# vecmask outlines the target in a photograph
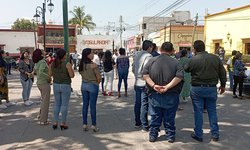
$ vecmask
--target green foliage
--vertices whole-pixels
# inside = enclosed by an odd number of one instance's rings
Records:
[[[18,18],[13,24],[11,28],[13,29],[22,30],[32,30],[36,29],[37,26],[30,21],[30,20],[22,18],[20,19]]]
[[[77,25],[77,26],[79,30],[78,34],[82,34],[83,27],[84,28],[85,28],[89,31],[94,29],[96,26],[96,25],[92,20],[92,16],[88,14],[85,14],[83,5],[82,7],[78,6],[75,6],[72,12],[71,10],[70,12],[73,16],[74,17],[70,19],[69,22],[71,24]]]

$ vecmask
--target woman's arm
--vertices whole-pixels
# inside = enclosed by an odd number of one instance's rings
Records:
[[[67,69],[70,77],[73,78],[75,75],[73,70],[72,67],[71,63],[67,63],[66,66]]]

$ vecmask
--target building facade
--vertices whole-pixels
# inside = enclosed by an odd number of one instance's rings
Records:
[[[250,23],[250,5],[249,5],[234,9],[228,9],[222,12],[205,16],[205,40],[206,46],[208,51],[212,53],[216,53],[218,47],[224,47],[226,53],[231,54],[231,50],[236,50],[240,51],[244,54],[250,54],[250,31],[249,27]]]
[[[36,44],[35,38],[37,33],[35,32],[37,31],[27,30],[20,30],[4,29],[0,29],[0,45],[1,49],[7,51],[5,52],[9,52],[10,56],[19,57],[21,52],[24,50],[28,49],[31,53],[34,51],[35,47],[35,42]]]
[[[179,25],[175,24],[162,28],[160,31],[152,33],[149,35],[149,39],[153,41],[159,47],[163,43],[166,41],[173,43],[174,47],[174,48],[176,51],[177,52],[181,50],[185,49],[189,51],[192,50],[192,44],[193,40],[204,40],[204,26],[197,26],[194,34],[194,26],[186,25]]]
[[[142,35],[136,35],[128,38],[126,44],[127,42],[127,46],[126,47],[129,52],[134,52],[139,50],[140,48],[141,50],[142,40]]]
[[[189,25],[193,24],[193,21],[191,19],[191,15],[189,11],[174,11],[171,15],[170,17],[143,17],[140,21],[139,30],[139,34],[141,34],[143,35],[142,40],[146,40],[149,39],[148,36],[150,33],[155,32],[161,29],[166,26],[167,26],[173,22],[177,22],[183,24],[189,24]]]
[[[47,24],[46,27],[46,52],[55,52],[57,49],[64,48],[64,42],[63,25],[57,25]],[[76,26],[74,25],[70,25],[68,26],[69,30],[69,52],[71,53],[75,52],[76,48],[77,41],[76,36]],[[37,43],[39,48],[43,49],[44,47],[44,43],[43,39],[44,35],[43,29],[43,25],[38,25],[37,32]]]

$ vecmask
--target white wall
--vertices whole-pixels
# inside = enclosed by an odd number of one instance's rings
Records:
[[[81,53],[84,48],[101,49],[105,50],[104,51],[108,49],[111,50],[112,48],[112,42],[114,38],[112,35],[77,35],[77,42],[76,49],[78,53]],[[104,44],[100,44],[99,42],[99,44],[96,42],[101,41],[106,43]],[[88,42],[85,41],[92,41],[96,43],[94,44],[93,42],[92,44]]]
[[[16,50],[20,47],[33,47],[35,48],[34,32],[25,32],[13,31],[7,30],[9,31],[0,31],[0,44],[5,44],[4,49],[6,52],[13,53],[18,53],[20,52]]]

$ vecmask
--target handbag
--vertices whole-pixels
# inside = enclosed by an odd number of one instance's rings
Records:
[[[247,76],[245,72],[245,70],[241,70],[243,71],[239,71],[239,76],[245,78],[247,78]]]

